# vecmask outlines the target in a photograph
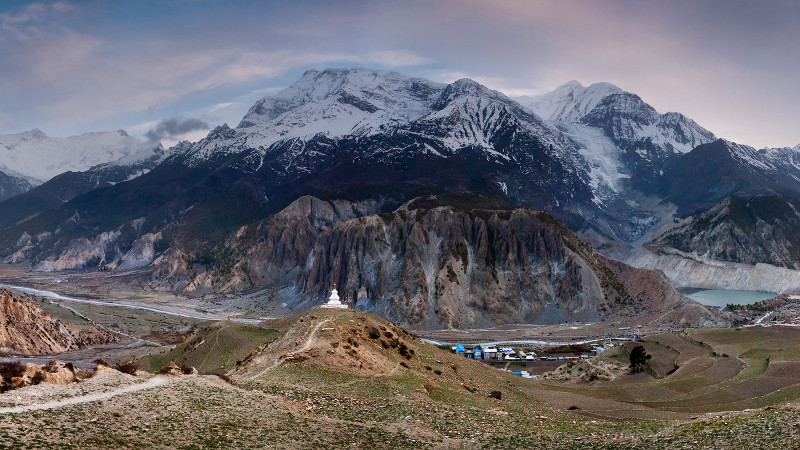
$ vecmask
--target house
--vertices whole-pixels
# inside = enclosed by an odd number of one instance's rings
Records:
[[[483,355],[481,349],[479,348],[475,348],[473,351],[473,358],[476,359],[483,359]]]
[[[457,345],[453,347],[453,349],[456,354],[463,355],[465,352],[466,351],[464,346],[460,344],[457,344]]]
[[[499,359],[498,357],[498,353],[497,349],[493,346],[482,346],[482,348],[484,355],[484,359],[487,360],[495,360]]]

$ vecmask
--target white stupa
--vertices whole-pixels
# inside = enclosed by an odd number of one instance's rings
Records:
[[[345,309],[349,307],[345,304],[341,303],[339,298],[337,289],[335,284],[332,290],[331,295],[327,303],[320,305],[324,308],[330,308]]]

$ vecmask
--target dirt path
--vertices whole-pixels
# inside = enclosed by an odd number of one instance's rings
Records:
[[[103,400],[125,394],[154,388],[165,384],[168,380],[162,377],[155,377],[145,382],[128,386],[111,391],[98,393],[75,397],[33,405],[0,408],[0,414],[20,413],[31,411],[52,409],[79,404],[93,402]]]
[[[317,334],[324,324],[325,324],[332,319],[325,319],[314,326],[304,343],[300,348],[289,353],[288,356],[293,356],[299,353],[301,353],[307,350],[316,343],[317,339],[316,338]],[[254,379],[262,376],[271,370],[279,366],[284,360],[279,357],[278,356],[273,363],[260,372],[247,378]]]

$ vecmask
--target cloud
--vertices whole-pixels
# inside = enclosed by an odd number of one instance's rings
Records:
[[[389,67],[418,66],[432,63],[434,60],[417,54],[407,50],[388,50],[384,51],[380,51],[372,52],[365,58],[367,62],[380,64]]]
[[[145,137],[152,143],[160,142],[166,140],[174,141],[179,137],[186,134],[197,131],[210,129],[210,126],[204,121],[194,118],[181,118],[177,117],[159,121],[156,125],[145,133]]]

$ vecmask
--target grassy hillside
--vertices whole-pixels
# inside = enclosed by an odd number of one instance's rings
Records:
[[[188,366],[195,367],[200,373],[209,374],[222,374],[232,371],[252,354],[262,349],[267,344],[273,341],[277,335],[277,330],[228,321],[224,321],[197,332],[184,342],[167,352],[143,357],[137,363],[143,370],[156,371],[164,367],[173,361],[179,366]]]

